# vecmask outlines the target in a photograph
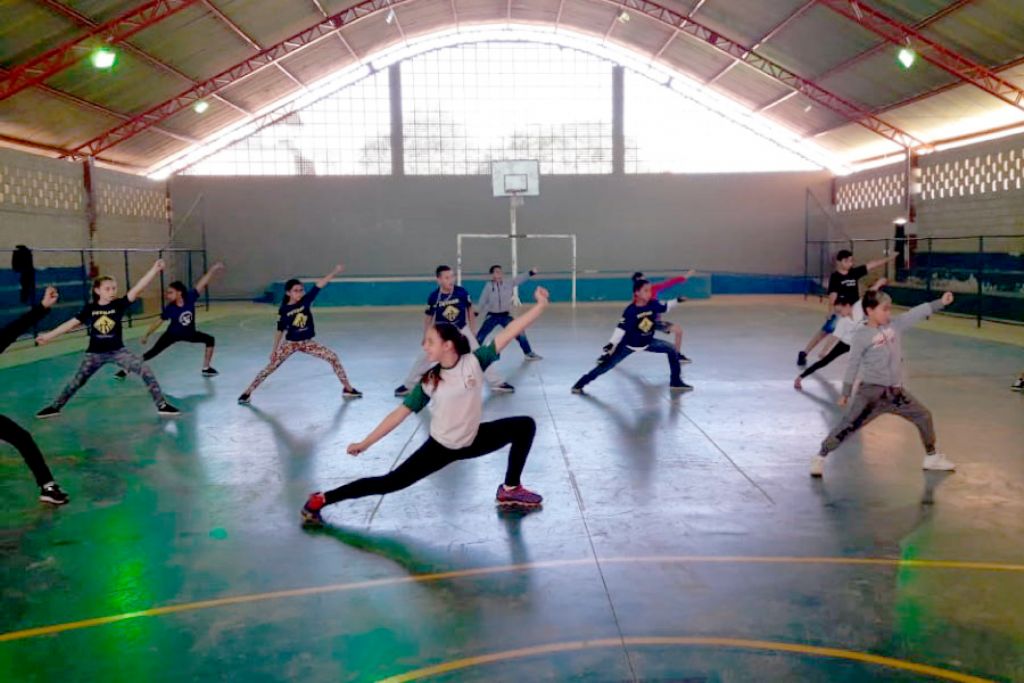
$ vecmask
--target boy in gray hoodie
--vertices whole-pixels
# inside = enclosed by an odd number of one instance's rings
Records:
[[[839,406],[849,406],[839,423],[822,443],[819,454],[813,457],[810,470],[811,477],[822,477],[827,454],[838,448],[846,438],[880,415],[890,412],[913,422],[919,431],[926,453],[922,466],[926,470],[954,471],[956,465],[944,455],[937,452],[935,445],[936,438],[930,411],[903,387],[902,333],[953,302],[953,293],[947,292],[938,300],[920,305],[895,318],[891,316],[892,302],[887,294],[869,291],[862,299],[867,323],[858,329],[851,340],[849,365],[845,376]],[[850,402],[853,386],[859,370],[862,384]]]

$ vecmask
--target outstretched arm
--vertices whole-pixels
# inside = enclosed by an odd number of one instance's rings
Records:
[[[54,287],[50,286],[46,288],[42,302],[34,306],[20,317],[4,326],[0,331],[0,353],[4,350],[18,338],[46,316],[58,299],[58,290]]]
[[[214,275],[225,267],[222,262],[218,261],[213,264],[210,268],[195,284],[194,289],[201,294],[205,289]]]
[[[883,287],[887,286],[888,282],[887,278],[881,277],[872,284],[867,290],[876,292],[883,288]]]
[[[76,318],[72,318],[57,327],[47,332],[38,335],[36,339],[37,344],[43,345],[62,335],[79,327],[82,323]]]
[[[900,315],[893,318],[891,324],[894,329],[901,331],[908,329],[930,317],[932,314],[940,311],[945,307],[952,303],[954,299],[953,293],[948,291],[943,294],[941,298],[934,301],[921,304]]]
[[[695,270],[691,269],[684,274],[685,275],[673,277],[657,283],[652,283],[652,296],[657,297],[660,292],[679,284],[684,283],[695,274]]]
[[[137,300],[146,287],[151,283],[158,273],[164,270],[166,264],[163,259],[157,259],[154,263],[152,267],[142,276],[128,292],[126,296],[129,302],[133,302]]]
[[[517,276],[513,281],[513,286],[517,287],[522,285],[524,283],[531,277],[535,276],[539,271],[535,268],[531,268],[530,270]]]
[[[315,282],[316,286],[321,289],[327,285],[335,276],[344,271],[344,265],[339,263],[327,274]]]
[[[534,295],[537,303],[524,314],[513,320],[510,325],[497,334],[494,340],[495,350],[500,353],[504,348],[538,319],[549,303],[549,292],[543,287],[538,286],[535,290]]]
[[[403,404],[397,407],[383,419],[379,425],[363,440],[359,442],[351,443],[347,448],[348,454],[355,456],[365,451],[400,425],[404,420],[412,411]]]
[[[884,258],[870,261],[866,264],[866,268],[870,271],[876,269],[896,260],[899,254],[894,253]]]

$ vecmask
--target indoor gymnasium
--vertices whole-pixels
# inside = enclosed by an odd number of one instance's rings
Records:
[[[0,0],[0,681],[552,681],[718,683],[741,681],[1024,681],[1024,2],[1009,0]]]

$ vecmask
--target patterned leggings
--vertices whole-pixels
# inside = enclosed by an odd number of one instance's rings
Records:
[[[140,375],[148,390],[154,402],[158,406],[164,402],[165,398],[153,372],[140,358],[125,348],[116,351],[101,353],[86,353],[84,358],[74,376],[51,406],[58,409],[62,408],[72,397],[100,368],[109,363],[115,363],[126,372]]]
[[[250,395],[275,371],[294,353],[299,352],[307,354],[328,362],[331,366],[342,385],[346,387],[350,386],[347,375],[338,357],[333,351],[313,340],[295,342],[286,341],[281,345],[269,364],[263,369],[259,373],[244,393]]]

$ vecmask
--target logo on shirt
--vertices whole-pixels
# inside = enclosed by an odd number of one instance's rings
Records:
[[[450,323],[455,321],[459,317],[460,313],[459,309],[453,305],[449,305],[442,311],[442,316]]]
[[[645,334],[650,332],[654,326],[654,322],[649,318],[646,317],[639,321],[637,326],[640,331]]]
[[[179,317],[178,321],[181,325],[186,327],[191,325],[193,321],[193,315],[191,311],[184,311]]]
[[[875,347],[879,347],[884,346],[895,338],[895,332],[891,329],[882,329],[872,339],[872,345]]]
[[[309,320],[308,316],[301,312],[299,312],[292,318],[292,325],[299,329],[304,329],[307,325]]]
[[[100,333],[104,335],[110,334],[116,326],[116,321],[105,315],[103,315],[94,322],[94,328]]]

